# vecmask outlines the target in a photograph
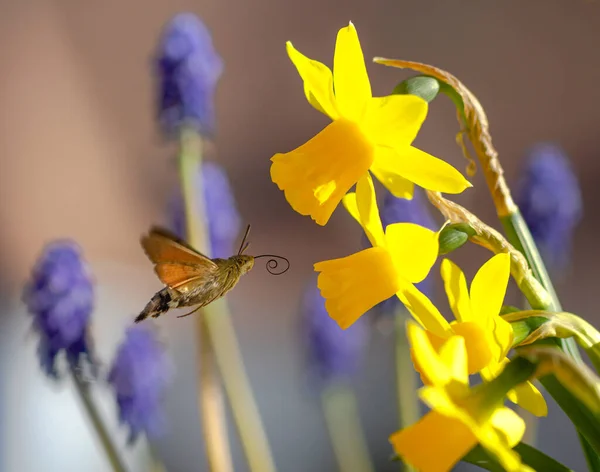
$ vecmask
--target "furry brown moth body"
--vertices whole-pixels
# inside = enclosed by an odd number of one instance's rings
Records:
[[[267,264],[267,269],[271,274],[279,275],[287,271],[290,262],[284,257],[270,255],[252,256],[243,254],[249,244],[246,240],[251,226],[248,226],[238,253],[227,259],[211,259],[199,252],[187,243],[165,229],[154,227],[141,240],[142,247],[154,266],[155,274],[167,286],[155,294],[135,320],[136,324],[149,317],[155,318],[173,308],[196,307],[193,311],[179,317],[187,316],[217,299],[222,297],[238,283],[240,277],[252,269],[256,258],[271,257]],[[276,258],[284,259],[288,266],[281,272],[272,272],[278,265]]]

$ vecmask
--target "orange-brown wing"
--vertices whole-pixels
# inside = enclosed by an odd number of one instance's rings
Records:
[[[163,283],[171,288],[183,293],[187,292],[196,286],[203,283],[208,280],[214,278],[218,268],[215,264],[210,261],[214,267],[196,264],[192,265],[173,262],[163,262],[156,264],[155,269],[156,274]]]
[[[153,227],[148,234],[141,239],[142,246],[149,259],[155,264],[167,262],[177,262],[191,264],[198,264],[203,266],[216,268],[216,264],[207,257],[194,249],[185,242],[166,230],[157,227]]]

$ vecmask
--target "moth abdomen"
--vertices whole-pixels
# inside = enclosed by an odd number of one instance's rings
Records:
[[[151,316],[155,318],[159,316],[167,311],[171,308],[170,303],[172,299],[170,294],[168,288],[164,288],[155,294],[142,311],[135,319],[135,323],[138,323]]]

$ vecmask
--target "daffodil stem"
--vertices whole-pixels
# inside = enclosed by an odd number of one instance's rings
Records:
[[[420,416],[419,403],[416,392],[417,388],[416,375],[411,359],[406,329],[406,323],[408,319],[407,312],[402,305],[397,310],[395,317],[395,356],[399,419],[400,427],[404,428],[417,422]],[[416,470],[408,464],[405,464],[403,470],[407,472],[412,472]]]
[[[276,470],[267,438],[244,365],[239,345],[229,310],[225,299],[219,299],[204,308],[199,319],[202,335],[201,346],[204,346],[204,359],[210,354],[218,367],[221,374],[234,419],[248,463],[251,472],[272,472]],[[200,179],[192,178],[198,173],[201,162],[201,152],[202,138],[194,131],[188,130],[181,135],[180,165],[183,191],[186,204],[186,218],[188,222],[189,242],[206,254],[210,254],[206,235],[208,230],[201,199],[196,195],[203,195]],[[232,470],[230,455],[227,441],[226,448],[221,446],[219,456],[229,458],[226,468],[213,470]],[[221,402],[215,403],[220,423],[224,427],[224,413]],[[220,390],[214,390],[212,395],[214,399],[220,398]],[[213,389],[218,388],[218,383],[212,381]]]
[[[203,313],[196,320],[198,368],[198,403],[210,472],[232,472],[233,468],[228,438],[225,411],[221,388],[215,367],[214,356]],[[206,254],[208,249],[207,240],[202,224],[204,220],[204,210],[201,199],[196,196],[202,194],[202,189],[198,187],[196,177],[200,169],[202,157],[202,138],[194,131],[183,128],[181,132],[180,139],[179,169],[186,219],[187,239],[190,244]]]
[[[102,419],[91,394],[88,384],[84,381],[73,367],[71,367],[71,375],[75,386],[81,400],[85,408],[89,418],[97,434],[113,472],[125,472],[126,469]]]
[[[345,386],[335,385],[327,388],[321,393],[322,406],[338,467],[340,472],[374,472],[367,445],[360,423],[356,398],[353,392]]]

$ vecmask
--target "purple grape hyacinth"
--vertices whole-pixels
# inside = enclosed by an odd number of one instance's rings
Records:
[[[240,230],[241,221],[229,181],[224,168],[214,162],[204,161],[201,167],[201,171],[197,173],[196,179],[202,179],[202,183],[206,224],[208,224],[211,253],[211,257],[228,258],[233,254],[235,241]],[[186,219],[180,190],[173,198],[169,210],[169,225],[172,231],[182,239],[186,239]]]
[[[181,13],[172,18],[165,27],[157,49],[156,70],[159,82],[158,111],[159,120],[166,135],[173,136],[183,124],[193,127],[203,134],[209,135],[214,132],[215,124],[214,96],[217,84],[223,70],[223,61],[214,49],[211,36],[207,28],[197,16],[191,13]]]
[[[56,364],[56,357],[64,349],[70,366],[78,366],[82,355],[90,356],[87,334],[87,330],[94,304],[93,282],[87,266],[82,259],[80,247],[73,241],[66,240],[53,242],[47,246],[33,268],[30,280],[26,285],[23,292],[23,300],[34,319],[34,326],[41,336],[38,352],[41,364],[46,373],[53,377],[57,377]]]
[[[157,337],[155,330],[149,323],[130,326],[126,331],[125,339],[119,348],[110,371],[108,378],[114,389],[119,410],[120,422],[128,425],[130,429],[129,442],[133,442],[142,431],[151,437],[157,437],[164,433],[166,428],[166,420],[163,408],[163,402],[165,393],[172,380],[173,372],[173,365],[163,346]]]
[[[304,320],[306,341],[310,363],[318,378],[325,383],[352,378],[358,370],[363,357],[368,334],[367,325],[364,318],[360,318],[348,329],[342,330],[334,320],[330,317],[325,308],[325,300],[314,282],[307,289],[303,298],[302,309]]]
[[[551,143],[539,143],[531,148],[527,155],[527,161],[521,179],[517,196],[517,203],[537,245],[545,261],[551,269],[558,270],[562,269],[569,263],[574,229],[583,216],[583,206],[580,188],[567,156],[561,148]]]

